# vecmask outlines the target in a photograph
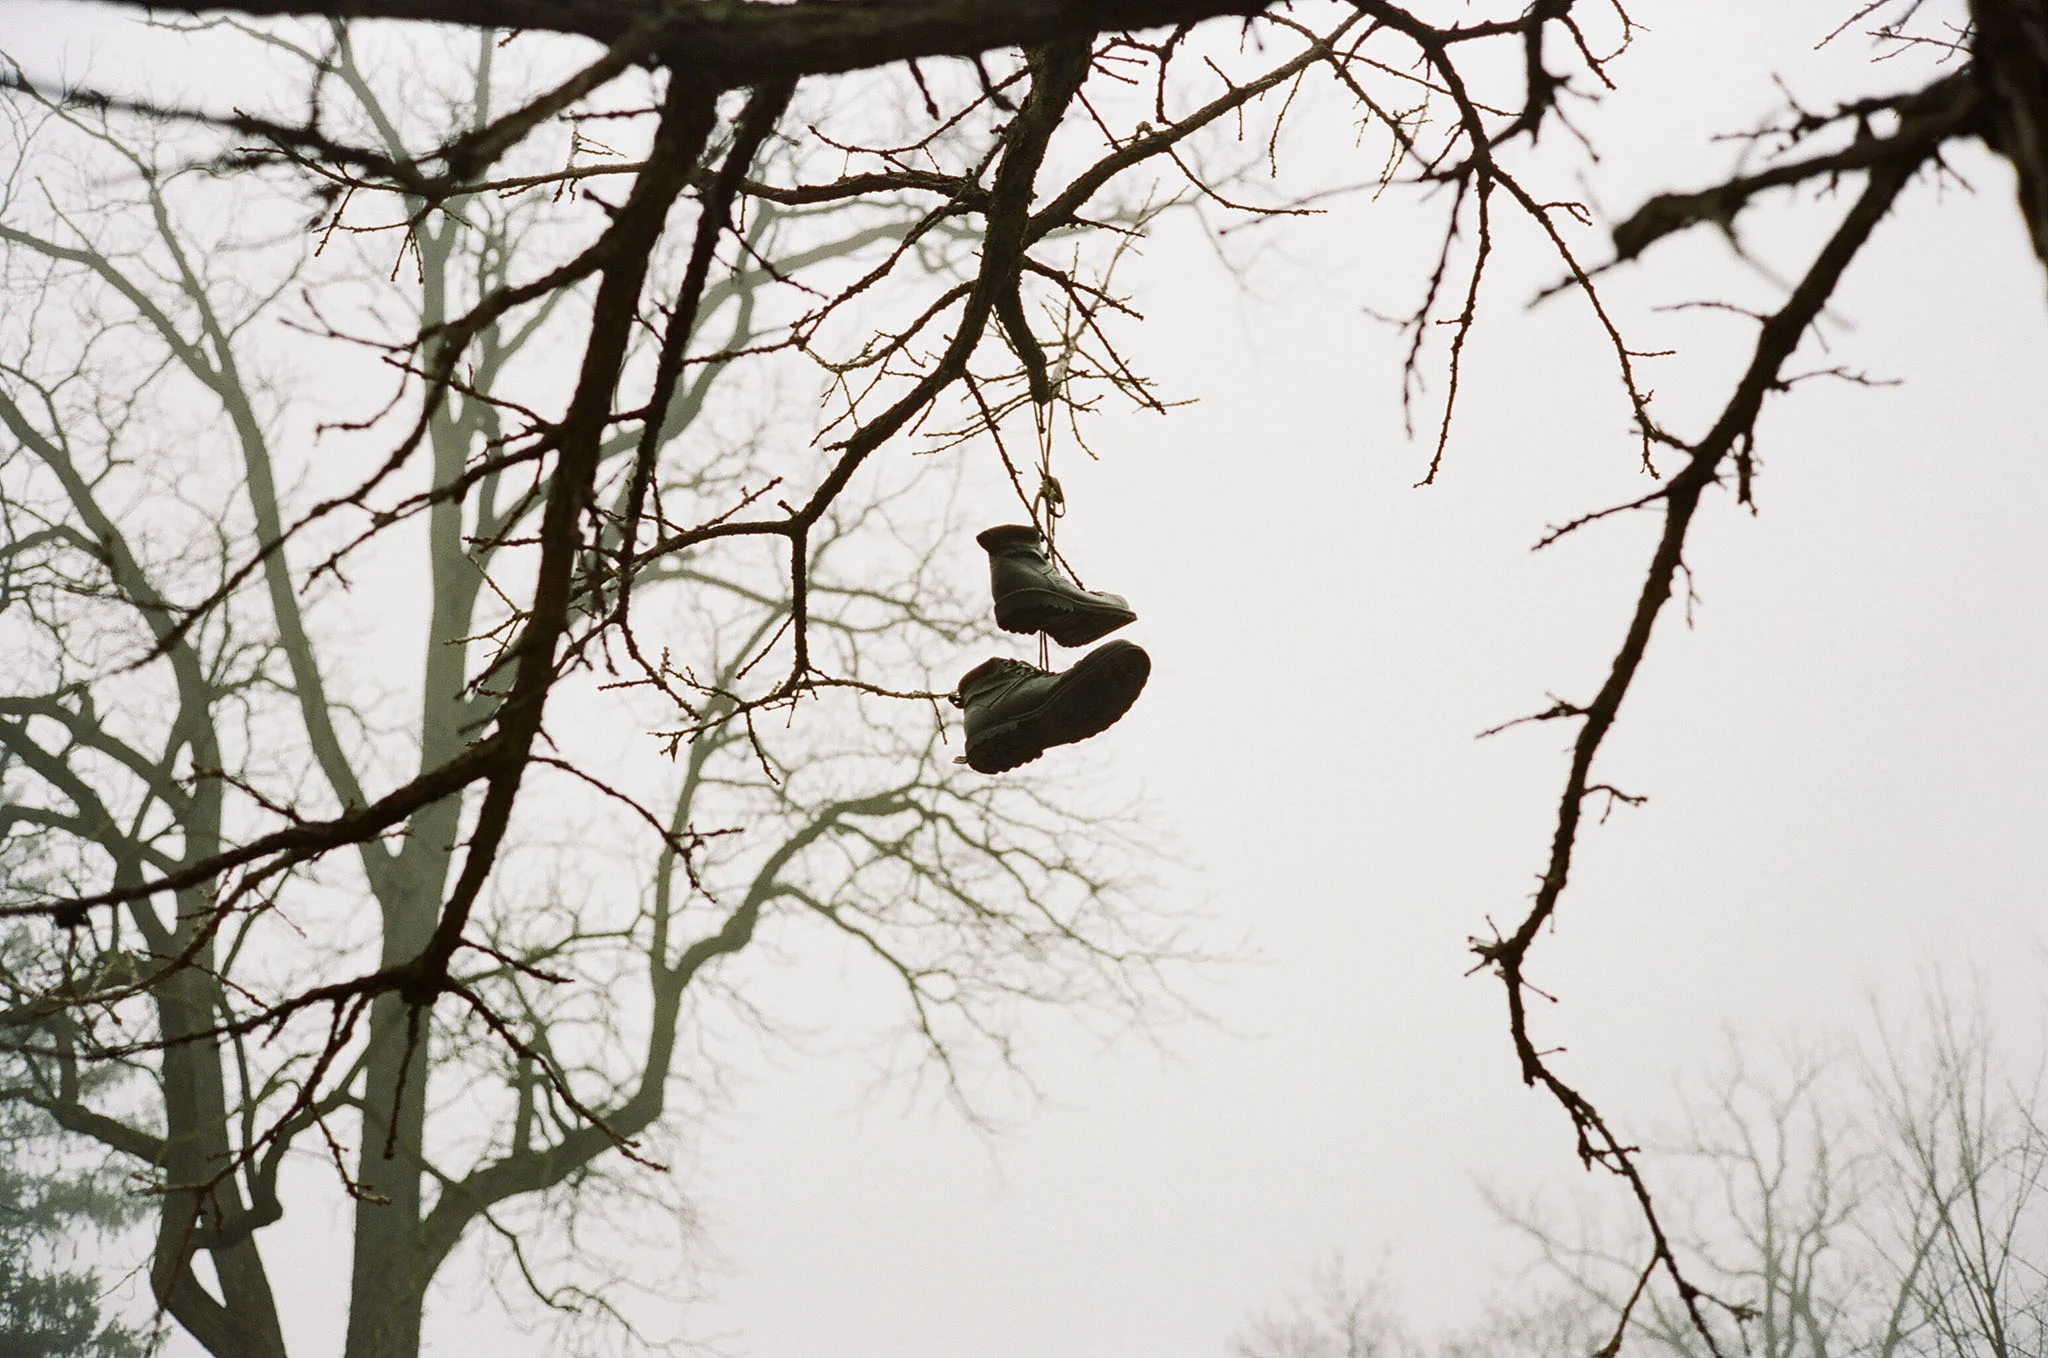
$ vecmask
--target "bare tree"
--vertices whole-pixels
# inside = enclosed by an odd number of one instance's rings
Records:
[[[1533,1262],[1485,1321],[1446,1337],[1425,1339],[1392,1301],[1386,1282],[1327,1263],[1312,1271],[1304,1291],[1250,1322],[1231,1347],[1244,1358],[1337,1358],[1389,1354],[1468,1358],[1634,1352],[1698,1358],[1714,1344],[1760,1358],[2007,1358],[2044,1351],[2048,1242],[2037,1200],[2048,1145],[2040,1115],[2040,1081],[2014,1078],[2009,1058],[1982,1015],[1937,991],[1912,1021],[1883,1027],[1867,1052],[1786,1047],[1770,1057],[1731,1039],[1724,1070],[1687,1106],[1669,1143],[1653,1147],[1663,1219],[1699,1278],[1738,1309],[1720,1335],[1702,1335],[1684,1304],[1645,1286],[1641,1221],[1576,1195],[1572,1214],[1509,1203],[1497,1188],[1489,1193],[1500,1218],[1533,1248]],[[1616,1314],[1630,1317],[1624,1333],[1611,1332]]]
[[[1882,1180],[1890,1203],[1895,1254],[1920,1256],[1919,1267],[1896,1271],[1916,1322],[1913,1352],[1945,1357],[2011,1358],[2048,1349],[2048,1232],[2040,1199],[2048,1169],[2048,1126],[2043,1126],[2041,1074],[2018,1081],[1999,1059],[2000,1043],[1979,1009],[1955,1005],[1944,992],[1930,1002],[1925,1033],[1889,1031],[1869,1074],[1875,1101],[1882,1110]]]
[[[157,1204],[152,1284],[167,1313],[215,1354],[283,1353],[278,1297],[263,1264],[262,1234],[288,1213],[279,1176],[293,1154],[321,1147],[355,1202],[349,1354],[415,1354],[427,1286],[463,1241],[496,1238],[541,1300],[572,1311],[604,1306],[587,1259],[549,1275],[546,1238],[507,1225],[513,1205],[588,1212],[604,1177],[655,1164],[664,1113],[678,1092],[715,1077],[716,1014],[750,1015],[717,963],[800,919],[894,979],[916,1052],[964,1099],[978,1070],[1010,1062],[1016,1008],[1033,1001],[1142,1014],[1162,996],[1153,971],[1175,951],[1166,929],[1133,909],[1113,817],[1083,827],[1027,777],[994,783],[955,768],[927,677],[991,635],[936,556],[943,499],[929,463],[888,470],[831,499],[804,536],[801,604],[773,556],[670,551],[638,573],[641,615],[683,656],[625,678],[594,633],[578,640],[597,685],[561,703],[546,746],[525,756],[539,799],[501,850],[512,871],[476,899],[451,1009],[437,1011],[384,986],[322,985],[337,971],[401,969],[429,944],[476,811],[444,793],[318,871],[296,850],[225,883],[208,871],[167,895],[131,894],[100,922],[62,925],[5,976],[6,1094],[127,1159]],[[530,612],[501,582],[545,504],[544,482],[505,426],[545,384],[571,291],[477,328],[459,382],[419,420],[425,475],[384,514],[411,522],[355,551],[344,529],[309,574],[284,547],[286,504],[320,474],[311,446],[293,444],[290,374],[265,361],[296,288],[301,325],[393,313],[430,334],[544,251],[563,206],[545,191],[448,198],[398,232],[347,232],[339,215],[298,251],[271,247],[279,203],[244,194],[231,221],[209,218],[211,185],[175,142],[137,146],[105,113],[43,102],[23,113],[24,165],[129,185],[132,197],[35,205],[24,172],[0,225],[23,325],[5,355],[0,415],[17,446],[4,489],[11,666],[0,718],[7,884],[16,899],[72,894],[109,864],[116,883],[186,876],[271,819],[296,829],[370,805],[365,783],[464,760],[498,705],[506,635]],[[673,383],[655,450],[675,459],[641,479],[613,470],[596,552],[638,493],[659,513],[719,514],[773,486],[741,393],[703,414],[731,365],[713,360]],[[764,288],[783,274],[898,250],[916,218],[900,210],[814,215],[766,202],[748,220],[730,272],[701,289],[694,333],[727,351],[756,342]],[[812,663],[869,679],[816,687],[832,718],[764,730],[746,689],[801,610]],[[406,155],[407,118],[365,74],[344,28],[323,53],[270,33],[262,40],[323,71],[394,158]],[[343,577],[424,624],[410,649],[359,656],[349,634],[395,648],[391,627],[349,613]],[[601,568],[583,577],[563,616],[590,624],[618,604]],[[94,1070],[113,1061],[146,1067],[151,1097],[102,1097]],[[499,89],[484,41],[459,104],[482,123]],[[633,463],[640,435],[612,430],[594,448],[599,472]],[[285,1025],[310,989],[328,992],[325,1025]],[[396,245],[404,267],[386,284],[360,266]],[[211,592],[220,602],[183,618],[169,600]],[[633,1190],[677,1199],[660,1174],[640,1173]]]
[[[1311,1271],[1302,1292],[1289,1298],[1282,1307],[1255,1316],[1232,1340],[1229,1348],[1232,1358],[1404,1358],[1421,1352],[1391,1303],[1385,1281],[1378,1277],[1360,1277],[1347,1269],[1341,1256],[1322,1261]]]
[[[1683,1202],[1673,1226],[1689,1256],[1712,1270],[1718,1294],[1739,1300],[1743,1350],[1778,1358],[1865,1351],[1861,1327],[1874,1316],[1904,1320],[1886,1307],[1900,1296],[1878,1281],[1876,1241],[1857,1231],[1870,1210],[1873,1160],[1837,1095],[1843,1064],[1798,1054],[1788,1060],[1783,1080],[1774,1082],[1752,1074],[1752,1059],[1738,1052],[1706,1103],[1689,1108],[1671,1157],[1697,1171],[1691,1178],[1675,1170],[1668,1176],[1683,1185],[1661,1196]],[[1652,1291],[1641,1297],[1638,1233],[1622,1226],[1618,1242],[1597,1213],[1582,1216],[1575,1232],[1533,1211],[1511,1209],[1496,1199],[1495,1208],[1530,1240],[1569,1294],[1605,1312],[1630,1304],[1634,1334],[1649,1351],[1689,1355],[1704,1351],[1702,1338],[1682,1307]]]
[[[1392,1287],[1382,1273],[1365,1274],[1347,1266],[1340,1256],[1332,1256],[1309,1269],[1303,1286],[1276,1307],[1256,1313],[1229,1342],[1231,1358],[1556,1358],[1589,1352],[1608,1323],[1610,1312],[1575,1296],[1517,1296],[1493,1307],[1482,1319],[1447,1334],[1427,1337],[1402,1311]]]
[[[1172,176],[1218,211],[1287,215],[1303,203],[1232,195],[1202,170],[1204,137],[1243,128],[1277,161],[1281,127],[1314,81],[1386,142],[1388,175],[1439,192],[1444,248],[1418,287],[1404,391],[1433,363],[1445,373],[1429,475],[1446,455],[1496,236],[1512,226],[1542,241],[1610,352],[1649,492],[1558,526],[1547,542],[1623,513],[1659,514],[1663,524],[1607,675],[1590,698],[1556,701],[1530,717],[1577,730],[1537,895],[1509,926],[1472,942],[1479,967],[1501,981],[1518,1069],[1569,1117],[1582,1162],[1617,1176],[1647,1228],[1635,1299],[1660,1288],[1711,1350],[1717,1300],[1686,1275],[1627,1138],[1560,1072],[1528,1019],[1531,951],[1557,917],[1587,808],[1634,800],[1595,769],[1679,576],[1692,527],[1711,490],[1752,502],[1757,422],[1844,275],[1902,193],[1939,175],[1945,146],[1983,137],[2019,168],[2021,207],[2041,241],[2043,20],[2036,0],[1977,0],[1965,14],[1912,0],[1874,0],[1844,15],[1923,64],[1896,94],[1789,112],[1754,138],[1765,164],[1710,187],[1655,196],[1597,243],[1584,208],[1547,184],[1538,136],[1568,132],[1569,98],[1608,89],[1636,28],[1625,6],[1539,0],[1451,18],[1379,0],[1304,6],[1198,0],[671,4],[648,0],[247,0],[248,16],[438,21],[472,29],[543,31],[593,41],[511,108],[471,106],[418,139],[329,113],[330,96],[360,71],[345,31],[274,37],[310,64],[301,107],[269,114],[158,107],[142,92],[61,92],[68,119],[87,109],[199,138],[182,153],[209,173],[286,178],[319,201],[319,233],[393,229],[401,271],[494,193],[563,191],[569,203],[544,251],[413,314],[315,312],[328,332],[378,346],[405,379],[388,407],[360,399],[338,418],[384,441],[287,514],[275,495],[252,495],[242,551],[191,553],[173,589],[163,553],[136,552],[132,505],[97,505],[66,559],[48,587],[86,596],[122,591],[153,637],[119,656],[161,676],[174,750],[205,776],[189,792],[146,756],[150,790],[116,806],[76,777],[21,825],[80,839],[102,821],[130,826],[121,851],[71,855],[55,885],[5,907],[73,930],[165,897],[177,913],[148,945],[168,1064],[209,1062],[207,1035],[327,1026],[289,1119],[317,1121],[347,1096],[356,1023],[393,1099],[364,1115],[409,1136],[420,1086],[401,1077],[441,1005],[489,1028],[502,1049],[532,1060],[591,1137],[606,1137],[605,1118],[462,969],[494,963],[482,917],[529,789],[554,775],[547,722],[598,664],[671,704],[678,747],[721,724],[745,724],[847,693],[928,703],[933,690],[883,681],[828,653],[810,571],[831,519],[879,450],[897,441],[1019,437],[1023,410],[1074,417],[1108,395],[1157,402],[1120,350],[1104,206],[1142,204],[1148,175]],[[260,593],[284,628],[306,583],[345,570],[397,525],[464,518],[493,567],[481,649],[429,693],[461,713],[419,760],[365,774],[348,768],[317,666],[249,642],[237,618]],[[1660,421],[1601,274],[1702,223],[1728,228],[1763,194],[1819,182],[1849,190],[1816,254],[1757,325],[1752,352],[1714,420],[1691,434]],[[831,390],[821,452],[778,456],[768,477],[681,496],[669,415],[703,372],[795,354],[815,363]],[[309,970],[223,1016],[206,988],[229,924],[274,908],[286,884],[337,872],[344,851],[411,901],[357,968]],[[664,657],[634,601],[672,562],[760,549],[780,555],[788,617],[760,665],[723,677],[708,659]],[[175,723],[223,698],[300,709],[319,793],[301,808],[293,779],[229,782],[215,735]],[[766,260],[750,236],[771,208],[882,213],[900,232],[866,268]],[[578,357],[546,366],[520,401],[472,376],[509,337],[552,310],[578,329]],[[195,353],[200,381],[230,382],[224,354],[245,312],[143,319]],[[117,766],[124,762],[69,672],[33,719]],[[203,1217],[196,1199],[190,1229],[217,1233],[224,1288],[258,1276],[235,1206]],[[735,341],[706,328],[725,289],[759,269],[764,314]],[[59,481],[95,486],[49,420],[14,430]],[[23,411],[73,400],[75,366],[19,382]],[[166,854],[152,836],[187,804],[204,829]],[[439,434],[476,403],[497,429],[456,447]],[[791,114],[797,96],[858,90],[814,119]],[[112,663],[96,631],[70,669],[97,677]],[[268,1345],[276,1326],[261,1315],[220,1342]],[[182,1185],[233,1156],[214,1145],[173,1176]],[[652,812],[683,863],[707,850]],[[130,407],[94,395],[91,416],[121,426]],[[176,1288],[175,1248],[158,1285]],[[174,458],[148,466],[168,486]]]
[[[1729,1065],[1709,1098],[1689,1109],[1662,1195],[1688,1257],[1699,1260],[1719,1293],[1744,1303],[1739,1344],[1762,1358],[1956,1358],[2040,1352],[2048,1249],[2034,1199],[2048,1150],[2039,1120],[2039,1081],[2015,1081],[1990,1029],[1937,994],[1911,1028],[1892,1028],[1868,1055],[1795,1053],[1773,1064],[1731,1043]],[[1572,1296],[1603,1310],[1624,1306],[1639,1287],[1639,1240],[1617,1243],[1590,1218],[1574,1232],[1535,1212],[1503,1209]],[[1652,1294],[1633,1307],[1633,1335],[1649,1352],[1691,1356],[1708,1350],[1684,1310]]]

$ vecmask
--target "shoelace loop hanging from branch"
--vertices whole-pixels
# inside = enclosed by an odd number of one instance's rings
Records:
[[[1032,408],[1038,442],[1040,485],[1031,507],[1034,519],[1038,520],[1048,560],[1057,568],[1059,560],[1055,540],[1057,521],[1066,513],[1066,500],[1060,483],[1051,470],[1052,421],[1049,401],[1044,403],[1034,401]],[[1050,669],[1050,652],[1048,638],[1042,631],[1038,639],[1040,669]]]

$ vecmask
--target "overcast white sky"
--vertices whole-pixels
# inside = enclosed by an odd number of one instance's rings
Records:
[[[1072,1052],[1047,1072],[1059,1104],[990,1148],[946,1119],[860,1099],[859,1068],[804,1065],[752,1087],[703,1167],[712,1227],[735,1267],[716,1310],[756,1354],[1196,1355],[1214,1353],[1247,1307],[1266,1304],[1321,1252],[1387,1253],[1418,1313],[1455,1321],[1492,1287],[1496,1247],[1474,1176],[1517,1188],[1580,1180],[1562,1115],[1514,1079],[1497,984],[1465,976],[1465,936],[1518,915],[1544,859],[1569,731],[1542,726],[1475,743],[1479,729],[1597,687],[1638,587],[1653,520],[1614,523],[1531,557],[1546,524],[1641,492],[1610,365],[1585,314],[1567,298],[1525,315],[1531,272],[1505,272],[1465,381],[1471,398],[1440,484],[1413,491],[1428,452],[1400,435],[1394,341],[1360,311],[1410,303],[1422,232],[1411,201],[1394,195],[1270,232],[1297,261],[1264,260],[1247,299],[1190,229],[1167,229],[1129,285],[1148,313],[1143,362],[1197,407],[1104,424],[1102,467],[1060,468],[1073,503],[1060,540],[1088,580],[1130,596],[1156,672],[1142,703],[1102,742],[1145,783],[1197,870],[1192,887],[1265,954],[1208,998],[1231,1032],[1186,1029],[1155,1051]],[[1563,998],[1540,1032],[1572,1050],[1564,1069],[1605,1106],[1662,1114],[1679,1077],[1718,1058],[1723,1029],[1860,1027],[1872,990],[1907,1004],[1932,962],[1979,968],[2016,1023],[2032,1026],[2043,967],[2048,641],[2041,518],[2048,505],[2048,306],[2000,165],[1974,150],[1957,162],[1979,193],[1917,189],[1859,262],[1833,311],[1831,359],[1906,383],[1879,391],[1816,382],[1766,413],[1757,518],[1716,497],[1688,554],[1702,601],[1690,632],[1669,615],[1601,767],[1650,803],[1589,832],[1537,981]],[[1811,57],[1837,6],[1636,6],[1651,30],[1618,73],[1624,91],[1590,124],[1606,157],[1594,187],[1617,216],[1655,190],[1707,184],[1734,160],[1707,136],[1749,126],[1776,107],[1773,71],[1817,104],[1864,74],[1864,48]],[[1661,248],[1623,288],[1646,348],[1683,338],[1688,358],[1652,370],[1660,407],[1682,432],[1701,433],[1748,326],[1642,315],[1643,305],[1773,292],[1710,234]],[[1806,257],[1771,230],[1781,207],[1831,225],[1841,206],[1806,199],[1759,213],[1751,245],[1792,277]]]
[[[970,1353],[990,1358],[1159,1358],[1218,1354],[1231,1330],[1322,1253],[1385,1254],[1418,1315],[1456,1321],[1492,1289],[1504,1247],[1473,1187],[1480,1178],[1516,1191],[1581,1183],[1562,1114],[1514,1079],[1497,982],[1466,976],[1465,936],[1518,916],[1543,860],[1570,731],[1543,725],[1475,743],[1474,732],[1597,685],[1638,585],[1652,519],[1613,522],[1532,557],[1545,525],[1644,489],[1599,334],[1569,297],[1525,313],[1535,255],[1509,248],[1465,376],[1466,405],[1439,485],[1413,490],[1428,451],[1400,434],[1396,342],[1363,312],[1404,308],[1435,218],[1400,192],[1275,227],[1242,286],[1186,220],[1165,227],[1127,283],[1150,321],[1134,354],[1170,394],[1201,398],[1168,417],[1104,417],[1091,432],[1105,462],[1060,465],[1073,507],[1060,543],[1091,583],[1130,597],[1155,675],[1139,706],[1098,745],[1112,776],[1140,785],[1189,866],[1174,886],[1260,955],[1197,994],[1217,1019],[1108,1049],[1051,1025],[1036,1054],[1047,1105],[993,1140],[928,1101],[874,1088],[860,1052],[785,1058],[746,1077],[686,1173],[715,1256],[703,1300],[666,1320],[758,1358],[873,1358]],[[1830,359],[1905,383],[1873,390],[1817,381],[1766,409],[1756,518],[1712,495],[1688,553],[1700,599],[1691,631],[1669,613],[1600,768],[1649,803],[1591,830],[1534,979],[1564,1001],[1539,1015],[1541,1039],[1570,1047],[1563,1069],[1600,1103],[1647,1125],[1720,1051],[1723,1030],[1857,1029],[1873,993],[1905,1006],[1934,966],[1981,973],[1996,1013],[2031,1035],[2043,976],[2048,640],[2042,516],[2048,508],[2048,309],[2001,164],[1973,147],[1955,161],[1976,192],[1917,185],[1858,262],[1830,315]],[[1919,75],[1864,72],[1861,43],[1813,55],[1843,5],[1644,3],[1634,9],[1649,30],[1616,73],[1623,91],[1582,121],[1605,157],[1588,189],[1609,214],[1726,172],[1735,152],[1706,140],[1771,112],[1775,72],[1813,102]],[[1711,233],[1658,248],[1614,293],[1641,347],[1688,346],[1651,373],[1668,421],[1697,435],[1750,328],[1738,318],[1649,314],[1649,306],[1730,294],[1767,302],[1772,284]],[[339,1241],[310,1226],[279,1259],[305,1287],[291,1326],[308,1356],[338,1352]],[[1744,219],[1758,259],[1788,275],[1842,205],[1802,194]],[[497,1325],[454,1274],[429,1318],[435,1353],[470,1354]],[[73,6],[6,3],[0,29],[24,60],[54,52]],[[1361,175],[1333,140],[1308,146],[1338,180]],[[978,469],[996,517],[1005,503],[991,467]],[[544,1344],[491,1340],[509,1358]]]

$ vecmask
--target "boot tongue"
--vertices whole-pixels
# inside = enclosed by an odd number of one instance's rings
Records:
[[[949,698],[956,707],[963,707],[976,690],[1022,676],[1039,673],[1037,668],[1025,662],[1003,657],[994,657],[979,664],[963,676]]]

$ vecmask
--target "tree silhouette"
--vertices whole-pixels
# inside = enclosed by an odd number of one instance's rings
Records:
[[[894,947],[820,888],[781,875],[798,850],[831,841],[855,884],[874,862],[949,908],[935,937],[1069,950],[1086,976],[1123,978],[1158,954],[1091,936],[1040,901],[1041,872],[1095,900],[1101,882],[1063,855],[1057,827],[1024,851],[939,795],[929,666],[877,664],[862,623],[834,622],[881,568],[829,576],[883,448],[991,438],[1034,500],[1003,436],[1117,399],[1158,403],[1118,346],[1136,310],[1109,283],[1119,248],[1156,208],[1155,180],[1221,211],[1286,216],[1300,203],[1257,200],[1204,170],[1203,146],[1239,133],[1268,151],[1314,81],[1387,146],[1386,179],[1433,189],[1444,244],[1408,317],[1407,398],[1427,367],[1444,373],[1430,477],[1451,446],[1466,349],[1500,232],[1533,232],[1608,348],[1650,490],[1557,527],[1548,542],[1616,514],[1653,513],[1662,525],[1620,642],[1595,693],[1530,715],[1577,730],[1538,891],[1513,925],[1472,941],[1477,967],[1500,978],[1520,1074],[1566,1112],[1583,1161],[1620,1178],[1647,1228],[1640,1278],[1665,1289],[1710,1350],[1717,1304],[1686,1272],[1624,1135],[1553,1066],[1529,1019],[1529,956],[1558,912],[1587,812],[1631,799],[1595,770],[1714,491],[1750,503],[1758,418],[1851,264],[1902,194],[1938,176],[1945,146],[1981,137],[2016,165],[2021,206],[2042,256],[2048,13],[2037,0],[1978,0],[1959,24],[1918,0],[1870,3],[1843,16],[1926,64],[1900,93],[1789,114],[1753,137],[1766,168],[1647,201],[1599,243],[1533,151],[1541,135],[1570,136],[1569,100],[1608,88],[1636,28],[1626,8],[1550,0],[1437,22],[1426,9],[1376,1],[1287,6],[1188,0],[865,0],[861,3],[462,0],[232,5],[237,14],[312,23],[250,28],[300,79],[293,113],[159,105],[144,91],[50,90],[17,76],[16,118],[92,138],[127,160],[138,227],[15,178],[0,229],[26,307],[10,345],[4,421],[36,469],[8,488],[10,591],[35,638],[29,678],[0,714],[19,794],[8,827],[35,838],[43,877],[0,908],[49,928],[51,973],[17,1011],[42,1033],[19,1052],[60,1072],[79,1044],[81,967],[100,1007],[148,996],[156,1030],[98,1044],[101,1057],[157,1050],[166,1088],[226,1090],[254,1038],[285,1029],[318,1035],[283,1083],[180,1105],[181,1129],[99,1125],[56,1075],[43,1104],[166,1174],[155,1286],[175,1316],[217,1352],[273,1352],[279,1340],[253,1233],[276,1213],[263,1166],[344,1108],[396,1159],[420,1149],[427,1056],[437,1032],[458,1032],[511,1067],[521,1109],[557,1114],[558,1142],[493,1183],[558,1183],[584,1147],[625,1149],[660,1095],[590,1090],[517,992],[563,973],[491,942],[520,824],[544,824],[565,780],[618,807],[696,888],[734,827],[771,882],[679,954],[662,907],[649,920],[655,978],[747,942],[769,897],[804,907],[893,966],[935,1051],[946,1049],[930,1005],[993,1033],[958,966]],[[1760,194],[1822,182],[1846,190],[1820,248],[1767,314],[1717,416],[1693,433],[1661,421],[1600,277],[1696,225],[1731,227]],[[838,788],[778,818],[715,826],[614,782],[558,744],[589,678],[663,705],[678,760],[707,739],[754,758],[771,802],[833,755],[779,753],[816,739],[813,706],[851,704],[843,729],[894,730],[895,793]],[[434,612],[416,757],[359,768],[352,748],[376,723],[337,698],[299,623],[303,602],[424,521]],[[309,459],[304,494],[285,495],[241,341],[255,317],[298,292],[300,325],[385,369],[384,395],[337,388],[328,420],[346,472]],[[411,89],[401,109],[372,98],[362,46],[361,19],[435,22],[475,31],[474,69],[488,73],[505,30],[573,35],[603,49],[554,47],[513,101]],[[170,221],[176,194],[239,181],[294,195],[317,244],[377,240],[419,296],[402,314],[299,249],[282,270],[232,231],[190,250]],[[684,436],[709,387],[788,362],[828,392],[817,440],[726,473]],[[250,989],[225,977],[246,937],[353,873],[378,902],[379,942]],[[105,379],[175,369],[219,407],[215,437],[240,463],[232,510],[198,473],[219,467],[151,444],[153,386]],[[683,649],[654,639],[649,589],[672,580],[706,601],[734,583],[760,623]],[[947,874],[956,834],[1026,903],[999,928]],[[358,1298],[365,1310],[350,1352],[410,1352],[417,1297]],[[427,1222],[419,1166],[386,1181],[365,1162],[345,1175],[364,1203]],[[929,629],[928,582],[913,565],[888,603],[903,629]],[[493,204],[524,201],[555,209],[511,251]],[[1065,993],[1038,973],[997,972],[985,995]],[[278,757],[255,732],[283,712],[306,758]],[[360,1263],[440,1246],[357,1235]],[[153,694],[154,718],[112,711],[107,685]],[[436,270],[458,241],[478,262],[459,288]],[[575,333],[507,382],[541,329]],[[225,1303],[192,1279],[192,1250],[211,1252]],[[268,1097],[275,1112],[235,1140],[228,1129]]]

